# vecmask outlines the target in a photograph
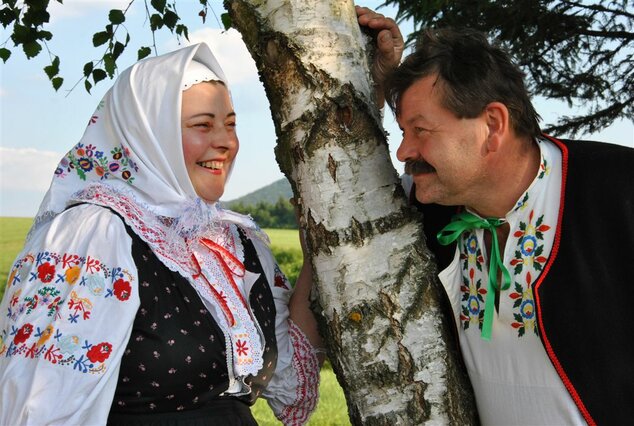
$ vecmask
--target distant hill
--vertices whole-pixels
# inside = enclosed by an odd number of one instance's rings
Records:
[[[261,201],[270,204],[275,204],[281,196],[286,200],[292,197],[292,190],[290,184],[286,178],[283,178],[268,185],[234,200],[226,201],[223,203],[227,208],[231,209],[233,204],[241,203],[245,206],[254,206]]]

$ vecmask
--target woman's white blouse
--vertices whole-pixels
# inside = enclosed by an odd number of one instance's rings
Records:
[[[0,425],[39,424],[97,425],[106,423],[116,388],[121,360],[131,334],[132,326],[139,306],[137,270],[131,252],[131,240],[121,219],[107,209],[87,204],[65,211],[33,234],[13,265],[0,307]],[[316,404],[319,379],[318,366],[313,350],[303,333],[288,318],[288,301],[292,290],[271,285],[277,311],[276,326],[278,357],[276,372],[264,394],[277,416],[286,424],[300,424],[306,420]],[[254,240],[261,262],[270,284],[274,282],[275,262],[267,246]]]

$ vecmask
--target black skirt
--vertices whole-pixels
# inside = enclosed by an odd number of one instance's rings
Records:
[[[176,412],[144,414],[124,414],[111,412],[108,419],[108,426],[257,426],[257,423],[251,413],[249,406],[245,403],[235,398],[228,397],[217,399],[200,409]]]

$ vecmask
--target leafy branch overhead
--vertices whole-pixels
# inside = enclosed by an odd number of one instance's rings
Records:
[[[533,94],[560,100],[583,110],[578,116],[561,118],[555,125],[548,126],[545,131],[560,135],[574,135],[584,132],[592,133],[608,126],[616,119],[631,120],[634,115],[634,8],[629,0],[529,0],[514,2],[457,0],[453,1],[439,0],[386,0],[386,4],[399,6],[398,20],[413,20],[417,30],[409,36],[412,43],[422,28],[457,27],[471,27],[482,31],[508,49],[526,74],[529,87]]]
[[[108,14],[108,22],[102,30],[95,33],[92,38],[94,48],[105,46],[105,50],[99,58],[86,63],[83,68],[83,79],[85,88],[89,93],[93,86],[106,78],[113,78],[117,70],[117,61],[129,45],[131,38],[130,33],[125,25],[127,13],[135,3],[143,5],[153,40],[152,46],[141,46],[137,52],[137,59],[142,59],[156,51],[155,32],[166,29],[178,36],[189,40],[188,27],[182,23],[176,7],[177,0],[130,0],[125,9],[111,9]],[[60,75],[60,57],[51,52],[47,43],[52,40],[53,34],[45,29],[50,19],[49,9],[51,0],[2,0],[2,9],[0,9],[0,22],[5,29],[11,26],[11,35],[0,47],[0,58],[5,64],[12,55],[12,50],[7,45],[10,39],[16,49],[21,47],[28,60],[36,57],[45,49],[49,56],[51,63],[43,69],[56,91],[61,87],[64,80]],[[209,0],[199,0],[201,9],[199,15],[204,23],[210,7]],[[225,26],[229,25],[227,14],[223,14],[222,19]],[[62,4],[64,0],[52,0]]]
[[[417,28],[410,36],[409,43],[413,42],[422,27],[467,26],[482,30],[509,50],[526,74],[529,88],[534,95],[560,100],[581,110],[577,116],[560,118],[556,124],[546,126],[545,131],[558,135],[575,135],[581,132],[593,133],[620,119],[630,120],[634,115],[634,9],[630,0],[529,0],[514,2],[455,0],[386,0],[385,4],[399,7],[398,20],[412,20]],[[191,0],[130,0],[125,10],[114,9],[109,12],[107,24],[92,36],[93,46],[106,48],[99,58],[84,64],[82,80],[88,92],[98,82],[116,74],[118,59],[130,44],[130,33],[126,27],[126,15],[133,5],[143,6],[154,44],[138,48],[137,58],[141,59],[156,51],[155,32],[167,29],[178,36],[188,39],[188,27],[182,22],[175,6],[193,7]],[[36,57],[45,49],[51,61],[44,69],[55,90],[59,89],[64,81],[60,74],[60,58],[49,50],[48,44],[54,35],[45,29],[50,19],[50,2],[64,3],[60,0],[1,0],[0,21],[4,28],[11,27],[10,37],[0,45],[0,59],[7,63],[12,53],[9,40],[30,59]],[[211,8],[211,0],[198,0],[199,15],[204,23]],[[231,27],[229,15],[225,13],[220,17],[225,28]]]

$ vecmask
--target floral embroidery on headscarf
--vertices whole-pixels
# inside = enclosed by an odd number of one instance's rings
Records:
[[[62,178],[75,171],[80,179],[86,181],[88,174],[92,173],[102,180],[110,178],[113,174],[117,174],[127,183],[132,184],[135,178],[132,172],[138,172],[138,165],[130,158],[127,150],[120,146],[115,148],[110,151],[110,156],[106,155],[95,146],[91,145],[84,146],[82,143],[78,143],[60,162],[55,172],[55,177]]]

